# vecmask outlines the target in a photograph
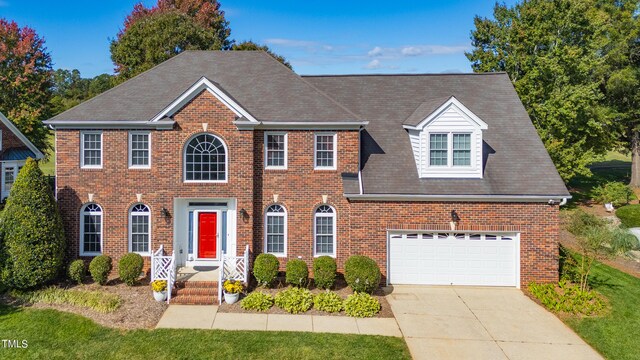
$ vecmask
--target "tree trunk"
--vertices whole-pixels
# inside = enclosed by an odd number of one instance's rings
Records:
[[[632,163],[631,175],[630,186],[636,188],[640,188],[640,131],[634,130],[632,134],[631,141]]]

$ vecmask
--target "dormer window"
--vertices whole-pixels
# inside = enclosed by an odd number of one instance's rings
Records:
[[[482,178],[482,131],[487,129],[487,124],[474,114],[454,97],[428,100],[421,104],[405,121],[404,127],[408,132],[419,176],[423,178]]]

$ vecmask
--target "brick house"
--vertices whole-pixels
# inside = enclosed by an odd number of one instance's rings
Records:
[[[532,281],[556,281],[558,276],[558,207],[569,195],[506,74],[299,76],[263,52],[187,51],[88,101],[45,122],[56,130],[57,195],[73,257],[87,258],[104,253],[117,259],[129,251],[147,256],[161,246],[175,254],[178,267],[217,266],[221,253],[236,255],[248,245],[253,255],[264,252],[276,254],[283,266],[288,259],[299,258],[310,264],[317,255],[335,256],[340,269],[351,254],[364,254],[378,261],[385,282],[392,284],[438,284],[520,286]]]
[[[1,166],[0,185],[0,199],[4,200],[8,197],[13,184],[19,172],[29,157],[36,159],[42,159],[44,156],[41,151],[22,134],[13,123],[9,120],[0,111],[0,162]]]

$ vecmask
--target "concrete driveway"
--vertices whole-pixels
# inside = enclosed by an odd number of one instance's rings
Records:
[[[603,358],[554,315],[538,305],[517,289],[508,288],[455,287],[437,286],[395,286],[387,298],[414,359],[492,359],[544,359],[548,360],[559,359],[565,360],[574,359],[586,360]]]

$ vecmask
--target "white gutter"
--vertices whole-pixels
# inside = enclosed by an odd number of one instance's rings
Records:
[[[317,121],[313,122],[311,121],[307,122],[299,121],[260,121],[259,123],[255,123],[247,121],[234,121],[233,124],[237,126],[239,130],[270,129],[304,130],[357,130],[364,126],[368,125],[369,121],[335,121],[327,122]]]
[[[563,198],[566,204],[567,195],[552,196],[546,195],[433,195],[411,194],[344,194],[345,197],[351,200],[388,201],[414,201],[418,202],[441,201],[468,201],[491,202],[544,202],[548,203],[557,201],[560,202]]]

